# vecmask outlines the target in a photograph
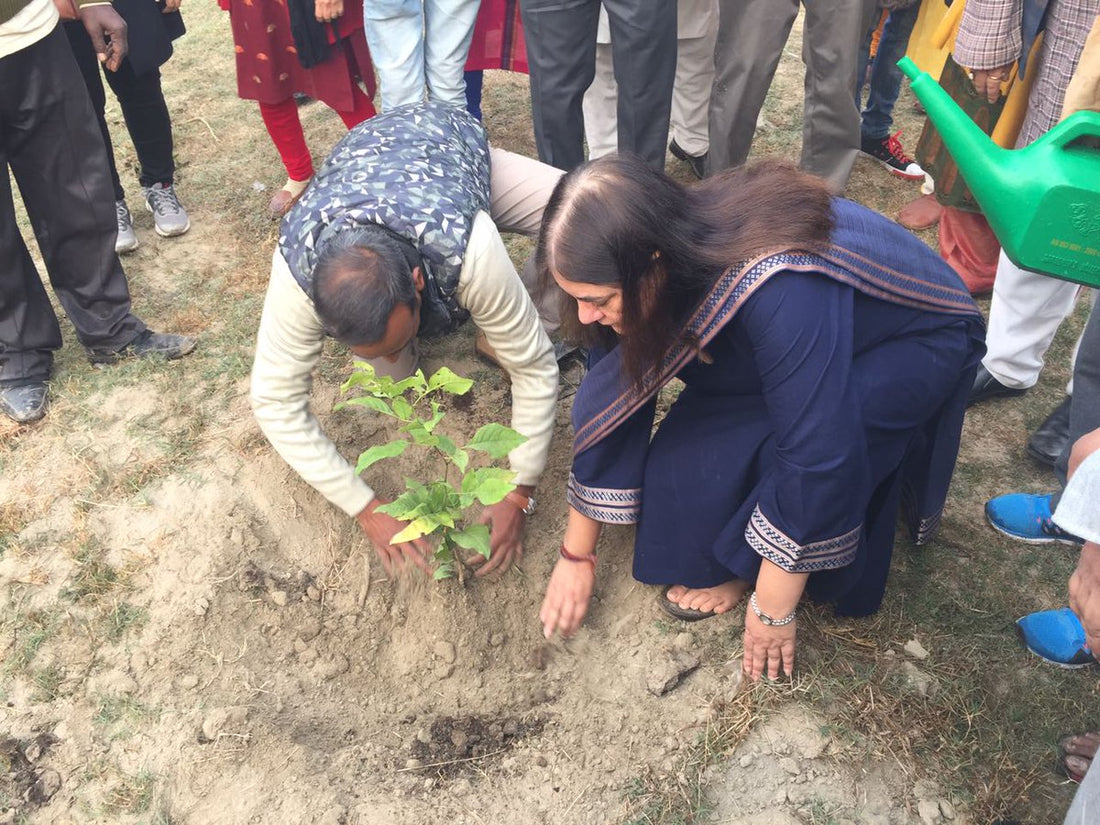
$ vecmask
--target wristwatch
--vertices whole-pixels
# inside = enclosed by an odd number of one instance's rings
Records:
[[[526,496],[514,490],[506,494],[505,499],[509,501],[522,511],[525,515],[529,516],[534,513],[536,506],[536,499],[532,496]]]

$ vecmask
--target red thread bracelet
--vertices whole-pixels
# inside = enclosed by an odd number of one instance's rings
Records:
[[[572,562],[581,562],[591,564],[593,571],[595,571],[597,562],[597,557],[595,553],[587,555],[577,555],[570,553],[563,542],[560,549],[560,557]]]

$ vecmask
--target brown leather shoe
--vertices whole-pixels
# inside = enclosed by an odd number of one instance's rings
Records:
[[[308,181],[300,184],[300,189],[296,193],[291,189],[285,187],[278,190],[269,202],[269,213],[272,218],[279,219],[286,215],[294,205],[301,197],[308,185]],[[288,181],[288,184],[293,183],[297,184],[299,182]]]
[[[931,228],[939,222],[943,208],[932,194],[924,195],[909,203],[901,209],[896,220],[903,226],[911,230],[921,230]]]

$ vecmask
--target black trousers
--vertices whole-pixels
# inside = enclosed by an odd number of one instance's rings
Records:
[[[520,0],[529,67],[534,133],[540,161],[568,171],[584,162],[583,96],[594,78],[599,0]],[[601,0],[609,15],[614,73],[618,86],[618,151],[639,154],[653,169],[664,170],[677,52],[677,8],[675,0]]]
[[[123,348],[146,328],[131,312],[127,280],[114,250],[117,228],[105,146],[95,122],[93,109],[66,38],[59,27],[42,40],[0,60],[0,385],[16,386],[48,379],[54,351],[62,345],[59,323],[17,226],[8,166],[15,177],[55,293],[85,347],[110,352]]]
[[[159,67],[142,74],[136,74],[129,59],[124,59],[117,72],[104,71],[108,82],[119,103],[140,164],[139,182],[144,188],[157,183],[172,184],[174,179],[173,140],[171,120],[162,89]],[[106,144],[115,200],[123,200],[124,194],[117,169],[110,135],[104,112],[106,102],[100,67],[91,42],[82,24],[78,20],[64,23],[65,31],[94,107],[103,139]]]

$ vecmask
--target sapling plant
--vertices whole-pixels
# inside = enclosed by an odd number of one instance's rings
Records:
[[[423,536],[438,536],[434,557],[434,578],[438,580],[457,575],[462,581],[465,567],[460,551],[473,551],[488,559],[490,555],[490,532],[487,524],[472,523],[468,513],[475,503],[485,506],[500,502],[514,487],[512,470],[494,466],[470,467],[471,452],[481,452],[498,461],[527,439],[511,428],[495,423],[484,424],[465,445],[461,446],[436,429],[446,416],[439,399],[447,395],[460,396],[468,392],[473,382],[443,367],[427,378],[421,370],[401,381],[378,375],[368,363],[356,360],[354,372],[341,387],[343,395],[357,391],[361,393],[340,403],[336,407],[360,406],[394,419],[401,437],[371,446],[360,454],[356,466],[357,475],[377,462],[404,454],[411,446],[425,449],[439,458],[443,477],[426,483],[406,478],[406,491],[377,510],[409,524],[391,539],[392,543],[408,542]]]

